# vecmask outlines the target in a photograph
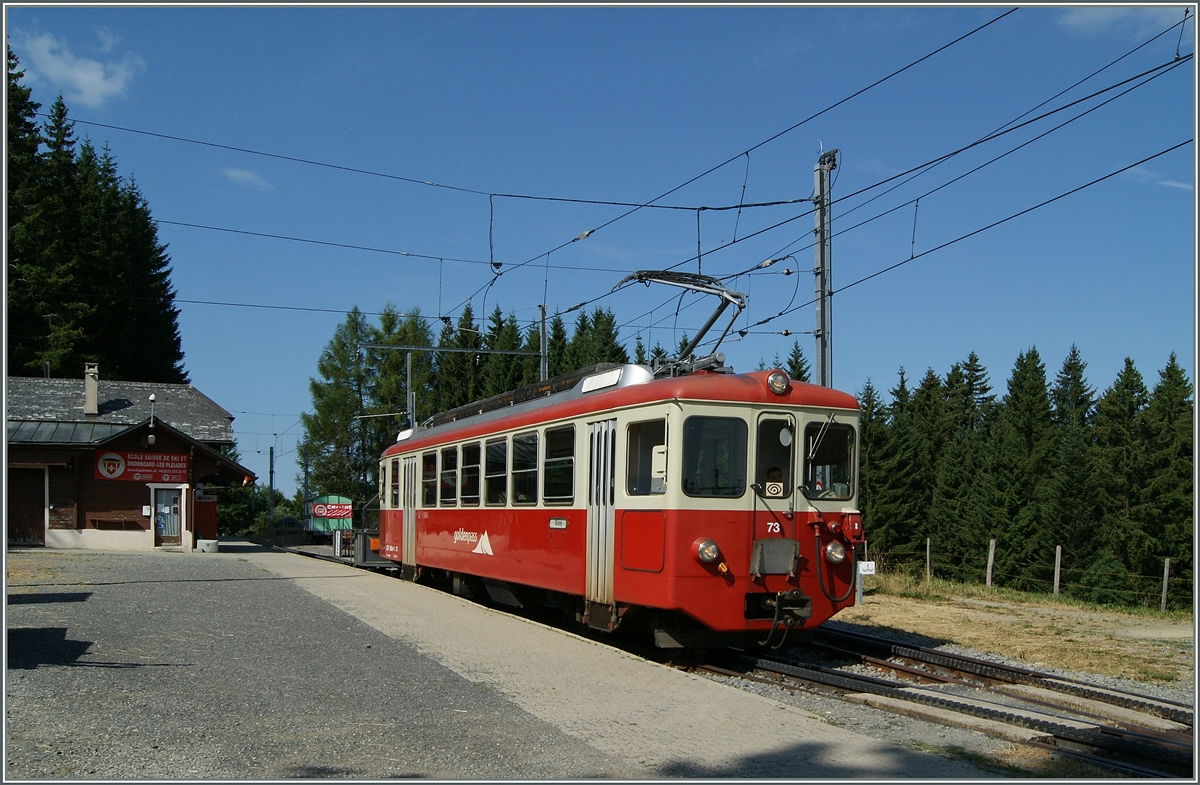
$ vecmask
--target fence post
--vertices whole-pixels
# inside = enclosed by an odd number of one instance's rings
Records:
[[[927,538],[926,545],[926,581],[928,584],[931,580],[931,570],[930,547],[931,538]]]
[[[1058,545],[1056,548],[1053,595],[1056,599],[1059,594],[1060,576],[1061,560],[1062,546]]]
[[[992,585],[992,579],[995,551],[996,541],[994,538],[989,540],[989,551],[987,567],[986,585],[990,588]]]
[[[1165,613],[1167,605],[1168,589],[1168,584],[1170,564],[1170,558],[1166,557],[1164,565],[1163,584],[1161,604],[1161,611]]]

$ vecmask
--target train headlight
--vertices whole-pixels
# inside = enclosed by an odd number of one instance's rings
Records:
[[[845,560],[846,554],[846,550],[843,544],[839,541],[833,541],[825,546],[824,550],[826,560],[832,564],[838,564]]]
[[[717,560],[720,555],[720,550],[716,543],[708,538],[695,543],[695,556],[697,560],[703,563],[711,563]]]
[[[777,395],[783,395],[788,391],[790,380],[785,372],[777,370],[770,373],[767,379],[767,385],[769,390]]]

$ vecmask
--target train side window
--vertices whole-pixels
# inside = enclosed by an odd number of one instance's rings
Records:
[[[547,430],[545,436],[546,443],[545,450],[543,499],[546,504],[571,504],[573,500],[575,434],[575,426],[567,426]]]
[[[801,490],[808,499],[849,499],[853,494],[853,473],[855,462],[855,433],[852,426],[830,422],[811,423],[806,426],[802,448],[804,452],[804,474]]]
[[[486,442],[485,469],[485,504],[490,505],[505,505],[507,501],[507,439],[499,439]]]
[[[683,432],[682,487],[685,494],[694,497],[735,498],[743,496],[746,489],[747,448],[747,424],[739,418],[700,416],[691,416],[684,421]]]
[[[534,432],[513,436],[512,461],[512,497],[514,505],[536,505],[538,500],[537,484],[538,480],[538,434]]]
[[[391,491],[390,496],[392,509],[399,509],[400,505],[400,459],[396,458],[391,461]]]
[[[481,451],[480,444],[476,442],[462,446],[461,488],[460,493],[460,502],[462,506],[478,506],[480,502],[480,463]]]
[[[666,444],[666,420],[659,419],[632,423],[628,426],[627,493],[633,496],[665,493],[665,487],[661,478],[654,477],[652,470],[654,448]]]
[[[437,502],[437,487],[438,483],[437,470],[437,456],[436,452],[423,453],[422,460],[422,507],[435,507]]]
[[[759,494],[767,498],[789,498],[792,492],[793,480],[792,462],[794,429],[789,419],[777,417],[765,417],[759,421],[757,439],[755,477]]]
[[[442,506],[455,506],[457,498],[458,462],[458,447],[449,447],[441,450],[441,458],[442,466],[440,475],[439,494],[439,501]]]

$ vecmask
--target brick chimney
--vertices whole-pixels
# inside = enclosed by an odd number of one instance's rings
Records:
[[[98,416],[98,363],[85,363],[84,388],[84,415]]]

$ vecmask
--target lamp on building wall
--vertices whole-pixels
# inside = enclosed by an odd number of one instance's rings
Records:
[[[156,397],[153,393],[149,395],[149,400],[151,407],[151,414],[149,426],[150,433],[146,436],[146,442],[148,446],[154,446],[157,437],[153,434],[155,413],[154,413]]]

